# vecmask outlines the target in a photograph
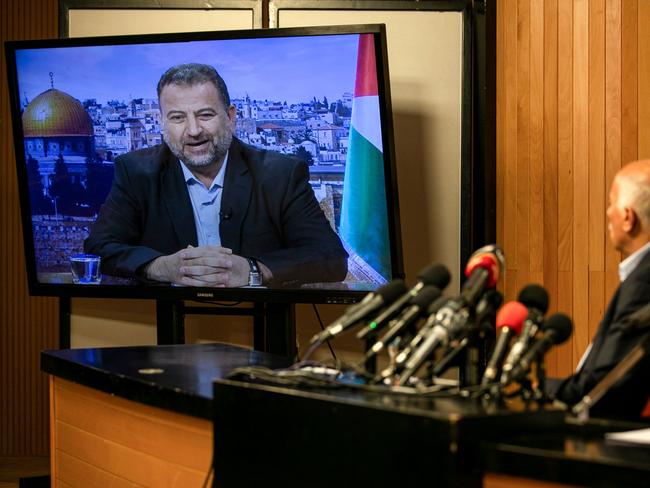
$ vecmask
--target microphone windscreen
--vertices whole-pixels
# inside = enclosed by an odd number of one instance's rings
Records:
[[[521,303],[514,300],[503,305],[496,315],[496,328],[508,327],[514,331],[517,336],[520,333],[524,322],[528,315],[528,309]]]
[[[396,279],[382,286],[375,291],[375,293],[381,296],[386,304],[391,303],[399,297],[407,292],[408,290],[403,280],[401,279]]]
[[[468,278],[471,275],[475,268],[480,267],[487,270],[489,274],[488,287],[495,288],[501,273],[505,267],[505,259],[502,251],[499,245],[495,244],[489,244],[478,249],[471,255],[465,268],[465,274]]]
[[[503,297],[502,293],[495,289],[488,289],[476,306],[475,317],[476,315],[476,323],[481,325],[484,330],[494,331],[495,323],[495,315],[503,302]]]
[[[411,298],[410,303],[419,307],[425,311],[429,305],[441,295],[441,291],[437,287],[433,286],[424,286],[418,294]]]
[[[443,264],[433,264],[424,268],[418,273],[418,280],[427,285],[432,285],[442,290],[449,284],[451,277],[449,270]]]
[[[550,316],[544,323],[543,330],[545,331],[554,331],[552,338],[554,344],[560,344],[566,341],[571,336],[573,327],[571,319],[566,315],[561,313],[557,313]]]
[[[431,315],[437,313],[438,311],[448,300],[447,298],[441,295],[442,296],[437,297],[428,307],[427,312],[428,315]]]
[[[518,297],[518,301],[525,305],[528,308],[534,308],[538,310],[544,315],[548,310],[549,298],[547,291],[542,286],[535,284],[529,284],[521,290]]]
[[[484,294],[479,306],[491,307],[495,311],[502,305],[503,301],[503,297],[502,293],[495,289],[490,289]],[[477,314],[483,311],[477,307]]]
[[[499,261],[495,255],[491,253],[484,253],[473,256],[467,263],[465,270],[465,274],[468,278],[476,268],[484,268],[488,273],[488,280],[487,284],[491,288],[495,287],[500,275]]]

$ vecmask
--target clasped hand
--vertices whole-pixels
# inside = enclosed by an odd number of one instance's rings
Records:
[[[162,256],[154,260],[146,267],[145,272],[147,278],[157,281],[162,281],[184,286],[207,287],[238,287],[248,284],[249,265],[246,259],[240,256],[233,254],[231,249],[217,246],[207,246],[195,247],[189,246],[169,256]]]

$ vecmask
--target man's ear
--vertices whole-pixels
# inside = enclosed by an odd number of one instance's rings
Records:
[[[624,216],[622,224],[623,230],[627,233],[633,233],[637,228],[639,223],[639,219],[636,213],[633,208],[628,207],[624,207]]]
[[[237,111],[236,107],[234,105],[230,105],[227,111],[227,113],[230,123],[231,128],[234,134],[234,132],[236,127]]]

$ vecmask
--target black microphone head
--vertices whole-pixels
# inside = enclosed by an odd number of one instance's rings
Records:
[[[451,277],[449,270],[443,264],[433,264],[424,268],[419,272],[418,277],[419,280],[426,285],[432,285],[441,290],[445,288],[449,284]]]
[[[483,295],[483,296],[477,305],[476,314],[478,315],[482,314],[486,310],[496,310],[502,305],[503,301],[503,297],[502,293],[495,289],[488,289]]]
[[[440,308],[446,304],[448,300],[449,299],[445,297],[441,295],[440,295],[431,303],[429,305],[427,309],[427,314],[430,315],[436,314]]]
[[[517,301],[523,304],[528,308],[534,308],[540,311],[543,315],[547,312],[549,303],[549,297],[547,291],[542,286],[535,284],[529,284],[520,291]]]
[[[427,285],[422,288],[419,293],[410,299],[410,303],[419,307],[425,311],[429,305],[441,295],[440,289],[435,286]]]
[[[555,333],[549,336],[555,345],[560,344],[566,341],[571,336],[573,327],[571,319],[566,315],[562,313],[557,313],[550,316],[544,323],[543,329],[546,337],[546,331],[552,331]]]
[[[381,296],[386,304],[391,303],[399,297],[407,292],[408,290],[403,280],[401,279],[396,279],[382,286],[375,291],[376,294]]]

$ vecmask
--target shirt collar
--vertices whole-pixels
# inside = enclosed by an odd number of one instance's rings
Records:
[[[225,172],[228,160],[229,151],[227,151],[220,169],[212,183],[209,189],[211,189],[217,186],[223,188],[224,183],[225,179]],[[195,182],[201,184],[183,162],[179,160],[180,165],[183,173],[186,184],[194,183]]]
[[[620,263],[618,268],[620,281],[623,282],[634,270],[636,268],[647,253],[650,252],[650,242],[645,245],[630,255]]]

